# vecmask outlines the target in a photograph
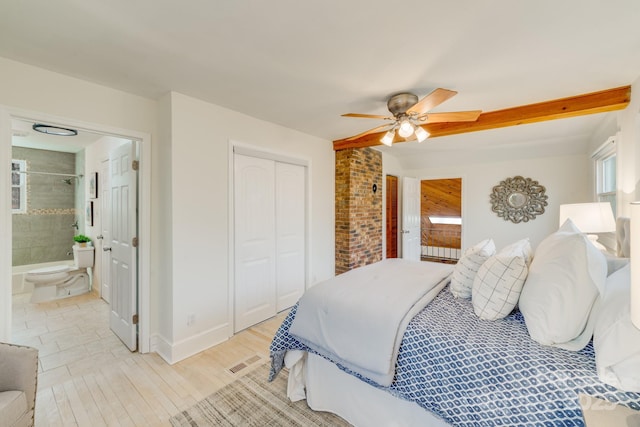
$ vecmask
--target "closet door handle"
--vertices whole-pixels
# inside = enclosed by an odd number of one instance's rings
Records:
[[[112,251],[112,248],[110,247],[103,247],[103,251],[105,252]]]

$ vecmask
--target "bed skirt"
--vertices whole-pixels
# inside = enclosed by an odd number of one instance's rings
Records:
[[[383,390],[376,388],[341,370],[337,366],[320,356],[296,350],[287,361],[287,365],[290,369],[288,393],[293,400],[303,398],[305,388],[307,403],[314,410],[330,412],[338,415],[356,427],[378,426],[383,427],[449,427],[446,422],[412,402],[398,398]]]

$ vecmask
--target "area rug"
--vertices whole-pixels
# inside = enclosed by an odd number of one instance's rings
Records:
[[[268,382],[269,364],[265,363],[186,410],[172,417],[170,421],[173,427],[236,426],[332,426],[351,426],[345,420],[331,413],[314,411],[309,408],[304,400],[293,403],[286,397],[287,372],[283,369],[273,382]]]

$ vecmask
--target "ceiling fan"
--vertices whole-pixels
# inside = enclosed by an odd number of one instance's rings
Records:
[[[345,139],[347,141],[356,139],[369,134],[386,131],[380,142],[391,147],[396,133],[407,140],[413,136],[420,142],[427,138],[430,134],[420,125],[432,123],[468,121],[476,121],[482,110],[450,112],[428,113],[434,108],[457,94],[456,91],[438,88],[419,100],[417,95],[408,92],[392,95],[387,102],[387,106],[392,116],[351,113],[343,114],[342,117],[368,118],[392,121],[390,122]]]

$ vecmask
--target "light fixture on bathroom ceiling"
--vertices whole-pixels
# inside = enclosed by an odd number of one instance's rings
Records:
[[[75,136],[78,134],[77,130],[73,129],[60,127],[58,126],[36,123],[31,127],[36,131],[50,135],[65,136]]]

